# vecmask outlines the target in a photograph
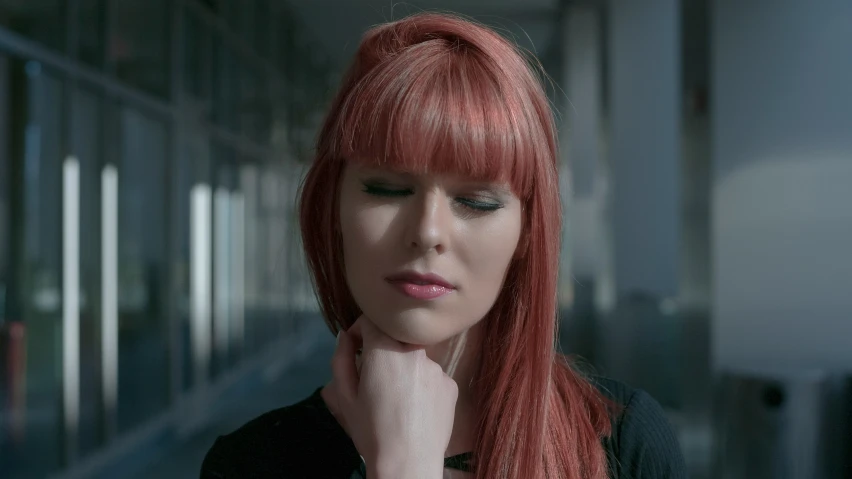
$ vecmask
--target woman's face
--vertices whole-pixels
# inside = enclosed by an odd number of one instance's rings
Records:
[[[505,184],[483,183],[456,177],[402,174],[382,169],[371,169],[348,163],[341,183],[340,210],[342,240],[347,282],[357,303],[365,315],[385,333],[401,342],[425,346],[435,345],[462,333],[481,320],[497,299],[518,244],[522,221],[520,201]]]

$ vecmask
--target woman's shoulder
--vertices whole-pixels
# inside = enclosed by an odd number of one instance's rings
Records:
[[[662,406],[649,393],[612,379],[591,375],[590,380],[606,398],[616,405],[616,411],[612,419],[612,435],[604,441],[613,477],[635,479],[647,478],[678,479],[687,477],[685,464],[676,434]]]
[[[202,465],[201,479],[289,477],[344,477],[360,459],[350,440],[326,407],[318,389],[308,397],[294,404],[268,412],[250,421],[233,432],[219,437],[207,453]]]

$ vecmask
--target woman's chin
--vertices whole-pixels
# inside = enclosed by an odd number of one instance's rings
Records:
[[[435,324],[427,320],[413,320],[397,318],[384,318],[388,321],[375,321],[377,327],[390,337],[402,343],[418,347],[430,347],[445,341],[450,337]]]
[[[446,338],[427,332],[404,330],[402,331],[396,331],[392,333],[386,333],[395,340],[413,347],[418,347],[427,348],[443,342]]]

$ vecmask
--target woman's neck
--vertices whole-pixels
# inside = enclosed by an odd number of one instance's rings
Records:
[[[453,429],[450,441],[446,453],[446,457],[472,451],[475,444],[475,432],[478,413],[472,390],[471,385],[479,366],[481,335],[481,322],[465,332],[440,344],[427,348],[426,353],[432,360],[441,365],[446,374],[450,376],[458,384],[458,398],[456,404]]]

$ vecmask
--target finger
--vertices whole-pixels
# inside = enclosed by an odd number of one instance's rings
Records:
[[[332,359],[332,372],[338,395],[343,401],[352,402],[356,398],[358,385],[359,380],[355,362],[356,350],[356,346],[347,332],[341,331],[338,336],[338,343],[337,348]]]
[[[370,322],[362,314],[346,331],[347,334],[358,347],[363,343],[363,333],[362,329],[364,322]]]

